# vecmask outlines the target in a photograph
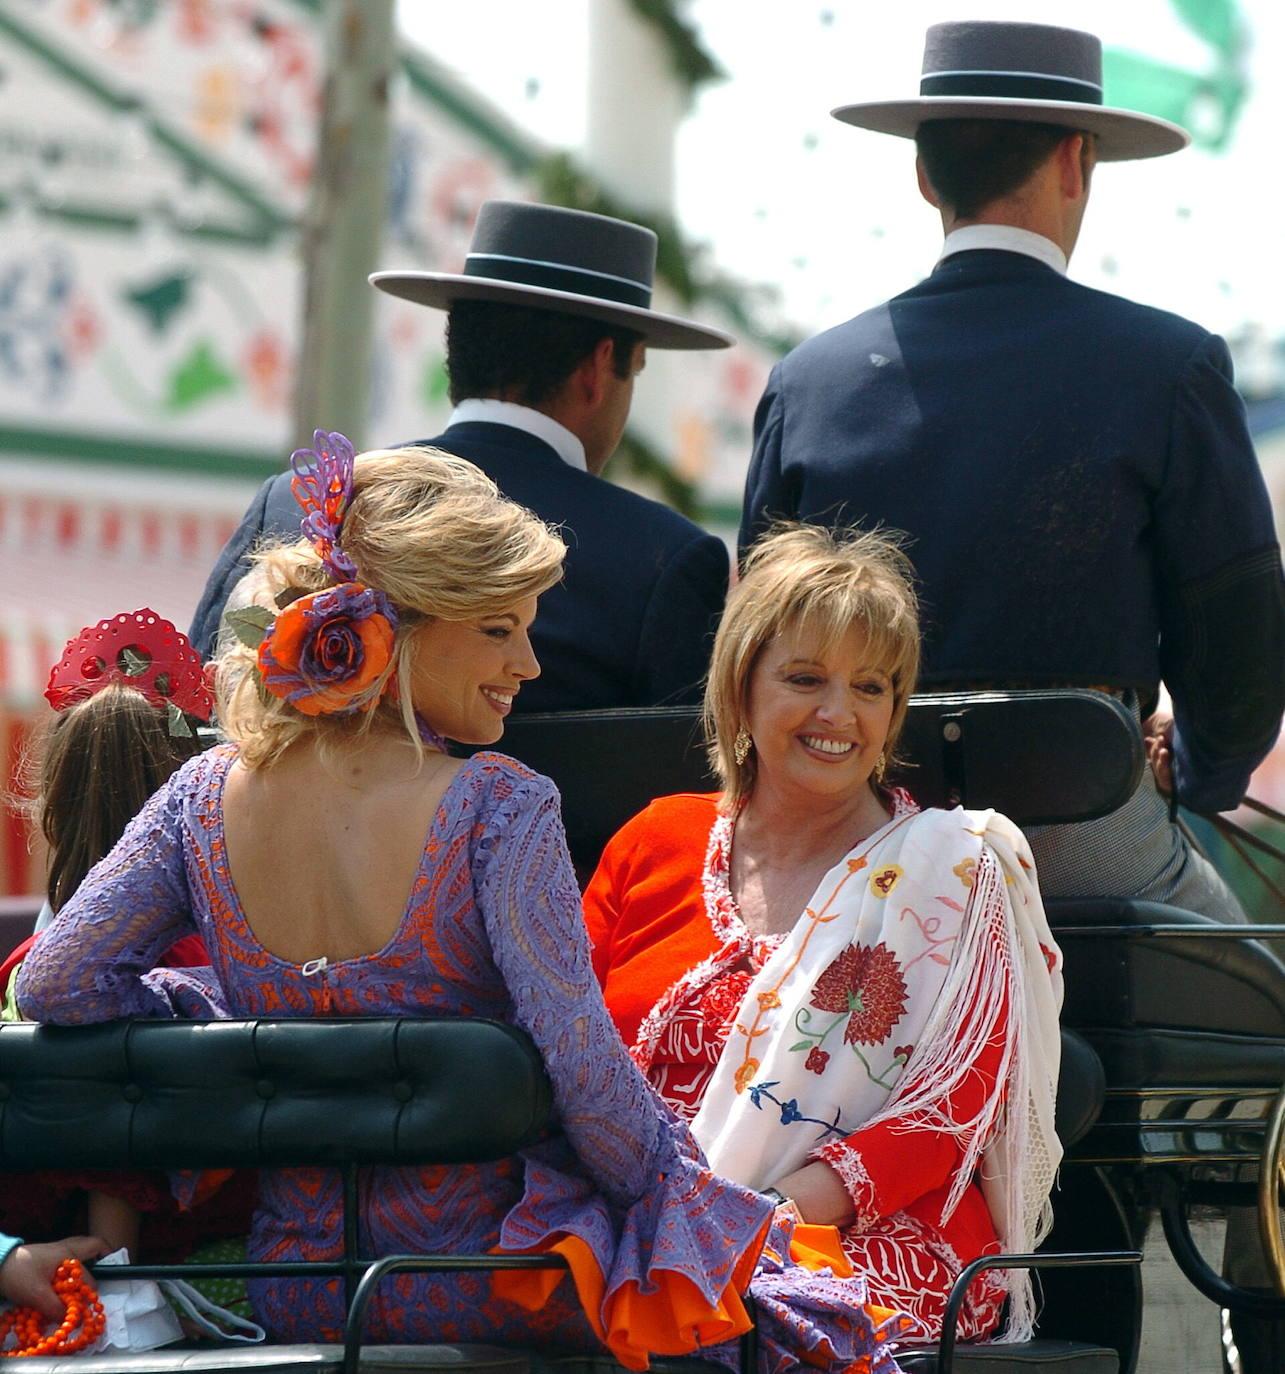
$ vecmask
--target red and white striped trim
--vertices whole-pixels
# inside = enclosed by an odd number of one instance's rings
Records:
[[[228,513],[131,504],[116,498],[77,500],[64,495],[0,492],[0,554],[30,557],[43,553],[60,554],[87,553],[104,560],[120,559],[203,564],[208,569],[236,527],[237,519]]]

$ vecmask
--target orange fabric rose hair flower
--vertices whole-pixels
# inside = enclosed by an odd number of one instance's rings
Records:
[[[276,615],[258,647],[257,663],[266,691],[308,716],[348,714],[373,709],[389,684],[385,675],[393,656],[397,615],[385,594],[353,580],[297,599]]]

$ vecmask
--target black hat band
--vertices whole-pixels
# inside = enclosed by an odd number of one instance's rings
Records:
[[[923,74],[920,84],[920,96],[984,97],[1035,100],[1054,100],[1082,104],[1103,105],[1103,93],[1100,85],[1076,78],[1050,76],[1036,73],[970,70]]]
[[[645,309],[650,307],[652,295],[650,285],[612,274],[551,262],[493,253],[468,253],[463,275],[505,281],[519,285],[538,287],[598,298]]]

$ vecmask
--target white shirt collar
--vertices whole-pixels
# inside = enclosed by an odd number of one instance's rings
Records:
[[[975,224],[952,230],[945,239],[939,261],[959,252],[980,249],[995,249],[1027,255],[1041,261],[1062,275],[1067,274],[1068,260],[1061,248],[1051,240],[1039,234],[1013,226],[994,224]]]
[[[485,398],[471,398],[461,401],[454,409],[448,422],[451,427],[457,423],[478,422],[498,424],[521,430],[538,438],[551,446],[565,463],[582,471],[588,471],[583,442],[568,429],[544,413],[520,404]]]

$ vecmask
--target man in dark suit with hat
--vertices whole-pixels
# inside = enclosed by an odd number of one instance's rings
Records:
[[[776,366],[759,407],[741,531],[744,546],[776,515],[822,522],[879,522],[908,532],[925,608],[925,687],[1099,685],[1131,699],[1149,717],[1162,679],[1172,696],[1174,722],[1152,722],[1155,754],[1169,761],[1176,798],[1199,812],[1234,808],[1277,735],[1282,712],[1285,632],[1280,561],[1269,504],[1223,341],[1185,319],[1073,283],[1066,278],[1096,163],[1179,151],[1188,139],[1174,124],[1102,104],[1100,43],[1090,34],[1029,23],[943,23],[929,29],[919,98],[848,105],[833,112],[842,122],[917,140],[920,192],[940,212],[946,236],[940,261],[921,284],[801,346]],[[1239,907],[1210,866],[1190,848],[1149,772],[1127,806],[1097,823],[1040,829],[1030,835],[1046,895],[1137,895],[1239,920]]]
[[[697,701],[715,625],[728,585],[728,556],[723,544],[674,510],[599,478],[624,431],[636,377],[648,349],[717,349],[733,342],[724,333],[653,310],[650,304],[657,243],[652,231],[622,221],[557,207],[492,201],[482,207],[462,273],[387,271],[371,276],[374,286],[398,297],[447,311],[447,365],[454,411],[444,432],[424,442],[470,460],[491,476],[506,495],[559,527],[569,547],[563,582],[543,595],[532,637],[543,674],[523,688],[514,709],[540,712]],[[213,650],[224,605],[262,536],[296,537],[300,515],[285,472],[264,484],[212,572],[193,622],[192,641],[205,656]]]

